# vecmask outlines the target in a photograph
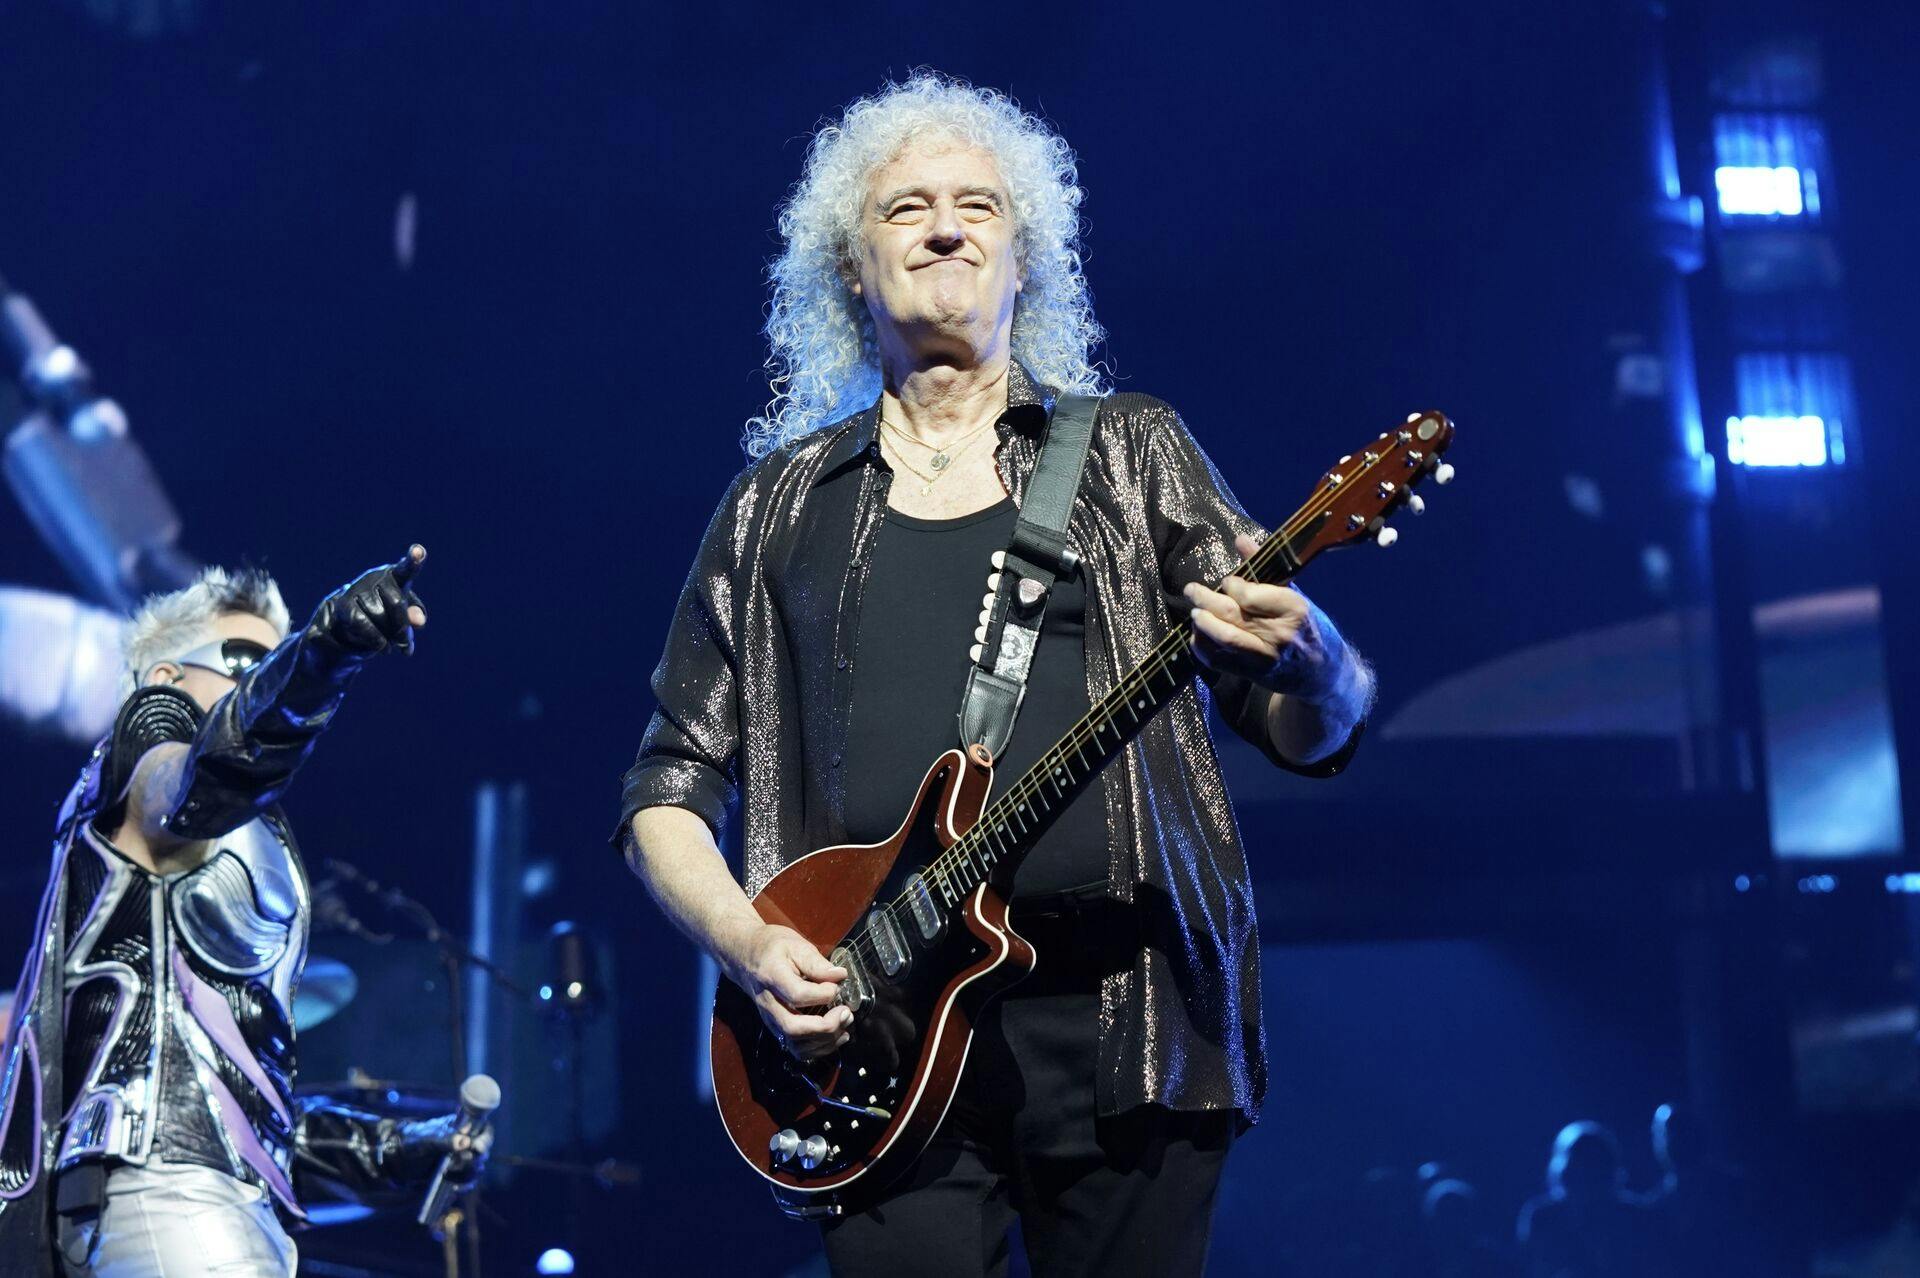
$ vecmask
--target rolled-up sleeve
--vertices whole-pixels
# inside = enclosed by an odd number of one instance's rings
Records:
[[[1176,411],[1156,401],[1143,415],[1141,474],[1145,485],[1147,521],[1161,568],[1161,580],[1170,610],[1183,619],[1191,610],[1182,592],[1191,581],[1214,586],[1241,561],[1233,539],[1243,533],[1260,541],[1267,533],[1241,506]],[[1219,717],[1238,735],[1258,748],[1276,766],[1303,776],[1328,778],[1341,772],[1352,758],[1366,726],[1363,718],[1336,752],[1311,764],[1298,764],[1279,753],[1271,738],[1267,719],[1276,694],[1243,677],[1201,667],[1201,676],[1211,690]]]
[[[713,829],[717,841],[738,798],[738,615],[735,605],[742,559],[739,552],[743,477],[732,485],[710,523],[677,604],[664,652],[651,680],[657,706],[642,739],[635,762],[623,777],[621,815],[611,840],[616,848],[624,848],[634,814],[651,806],[677,806],[696,813]]]

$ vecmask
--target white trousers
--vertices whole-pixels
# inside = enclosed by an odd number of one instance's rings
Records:
[[[163,1163],[156,1158],[148,1167],[121,1166],[108,1172],[105,1206],[97,1220],[75,1224],[61,1217],[59,1233],[62,1273],[71,1278],[294,1278],[298,1253],[264,1191],[222,1173],[195,1165]]]

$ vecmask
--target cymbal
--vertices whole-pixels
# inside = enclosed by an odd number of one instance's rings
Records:
[[[457,1090],[447,1084],[377,1078],[356,1067],[346,1079],[302,1082],[296,1087],[296,1094],[304,1099],[324,1101],[370,1111],[385,1117],[436,1117],[458,1109],[459,1101]]]
[[[317,956],[308,959],[294,999],[293,1019],[296,1030],[307,1031],[324,1022],[350,1003],[357,992],[358,980],[351,968],[341,961]]]

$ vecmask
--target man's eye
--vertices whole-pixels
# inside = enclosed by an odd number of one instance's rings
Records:
[[[923,212],[926,206],[922,204],[907,204],[896,206],[887,213],[890,218],[896,218],[907,215]]]

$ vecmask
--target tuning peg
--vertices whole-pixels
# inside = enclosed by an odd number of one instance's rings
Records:
[[[1424,514],[1425,504],[1423,498],[1415,494],[1408,497],[1407,508],[1416,516]]]
[[[1451,482],[1455,476],[1455,469],[1450,463],[1441,463],[1435,470],[1433,474],[1434,481],[1438,484],[1443,486]]]
[[[1398,530],[1388,525],[1382,528],[1375,537],[1376,544],[1382,548],[1391,547],[1398,539]]]

